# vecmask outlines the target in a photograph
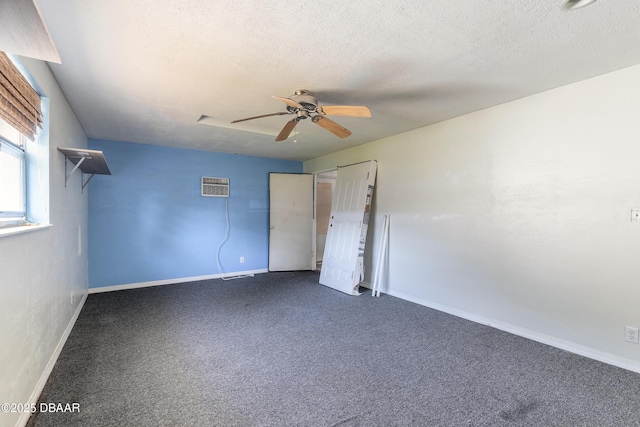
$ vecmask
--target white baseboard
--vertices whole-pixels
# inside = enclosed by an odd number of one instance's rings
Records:
[[[516,335],[595,360],[631,371],[640,373],[640,362],[618,356],[585,346],[524,328],[485,317],[465,312],[423,299],[397,292],[391,291],[389,295],[421,305],[481,324],[485,325]]]
[[[224,278],[232,278],[238,276],[243,276],[259,274],[268,272],[268,269],[259,269],[257,270],[252,270],[219,274],[169,279],[135,283],[109,286],[93,288],[89,288],[89,294],[99,293],[132,289],[156,286],[168,285],[188,282]]]
[[[36,405],[39,398],[66,342],[77,320],[87,298],[87,293],[84,293],[75,311],[57,345],[52,356],[46,366],[29,399],[29,403]],[[23,412],[17,422],[15,427],[24,427],[27,423],[30,417],[31,413],[27,412]]]

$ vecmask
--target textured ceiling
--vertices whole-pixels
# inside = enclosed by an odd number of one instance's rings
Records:
[[[233,0],[36,0],[39,9],[58,49],[63,64],[50,66],[89,137],[262,156],[303,160],[416,128],[625,67],[640,63],[640,2],[636,0],[602,0],[583,9],[568,12],[560,9],[560,0],[497,1],[485,0],[454,2],[448,0],[287,2],[268,0],[243,1]],[[281,143],[273,139],[290,116],[277,116],[231,125],[230,120],[285,110],[285,106],[270,95],[288,96],[302,87],[316,94],[321,104],[366,105],[372,110],[372,118],[331,117],[354,133],[342,140],[306,119],[297,126],[298,134]],[[204,114],[207,124],[197,123]]]
[[[46,27],[43,23],[36,5],[32,1],[26,0],[0,0],[0,51],[8,52],[14,54],[59,63],[60,59]]]

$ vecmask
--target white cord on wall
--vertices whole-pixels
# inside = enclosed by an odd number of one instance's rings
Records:
[[[231,276],[225,277],[223,268],[220,259],[220,255],[221,249],[224,244],[228,240],[229,236],[230,229],[229,210],[229,199],[227,196],[225,199],[226,227],[225,235],[223,239],[219,244],[217,248],[216,255],[216,260],[219,274],[221,275],[222,280],[229,280],[236,279],[240,278],[253,277],[253,274],[241,275]]]

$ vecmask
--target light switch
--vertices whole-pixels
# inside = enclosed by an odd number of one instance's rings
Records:
[[[640,220],[640,209],[636,209],[638,208],[634,209],[631,209],[631,222],[639,222]]]

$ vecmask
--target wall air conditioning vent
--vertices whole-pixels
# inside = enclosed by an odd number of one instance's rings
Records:
[[[202,177],[201,182],[201,195],[205,197],[229,197],[229,178],[209,177]]]

